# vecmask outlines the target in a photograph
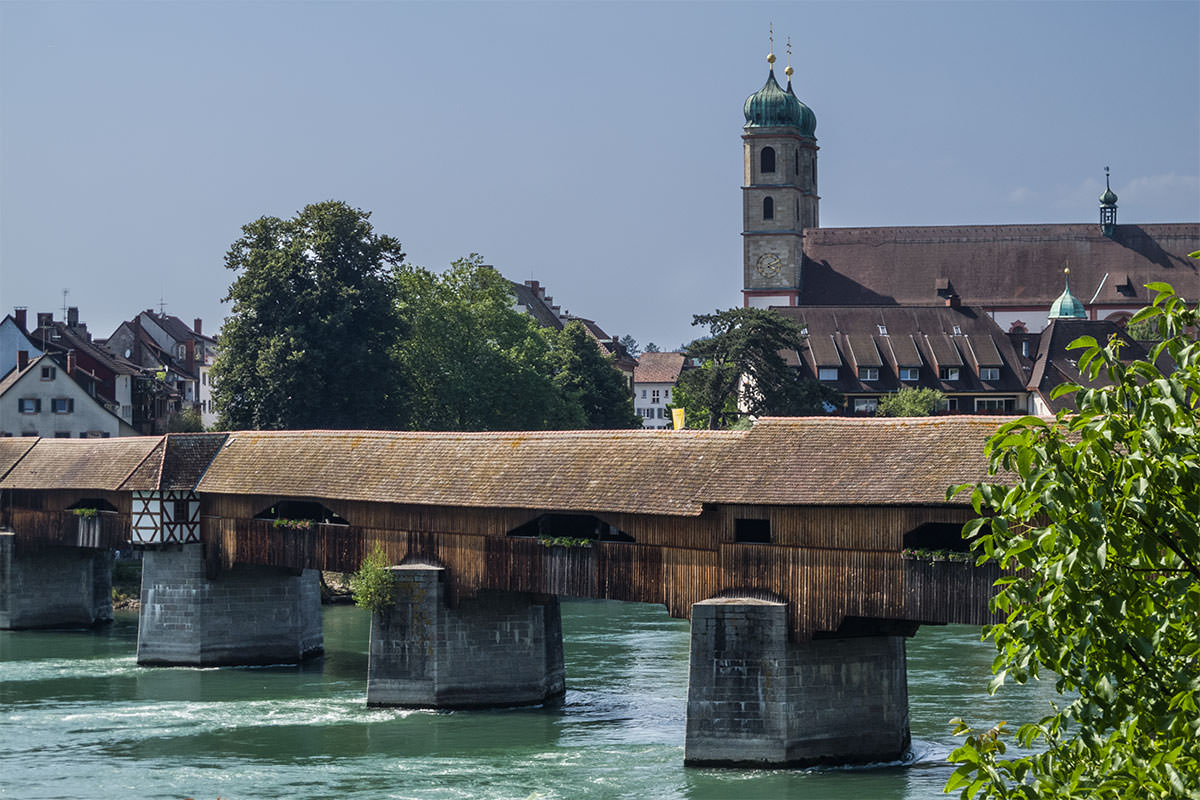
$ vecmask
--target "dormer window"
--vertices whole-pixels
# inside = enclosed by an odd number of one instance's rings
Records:
[[[875,367],[858,367],[858,377],[860,381],[879,381],[879,368]]]
[[[980,367],[980,378],[982,381],[993,382],[998,381],[1000,377],[1000,371],[998,367]]]
[[[948,381],[958,381],[960,377],[960,371],[959,367],[944,366],[939,369],[939,376],[941,380]]]
[[[879,324],[877,327],[879,335],[888,335],[887,327],[883,324]]]
[[[952,327],[952,335],[962,335],[962,331],[960,326],[956,325]]]

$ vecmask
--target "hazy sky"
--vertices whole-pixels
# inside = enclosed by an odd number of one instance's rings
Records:
[[[97,336],[164,298],[168,312],[215,329],[230,307],[220,302],[233,275],[222,262],[242,225],[263,215],[291,216],[306,204],[335,198],[372,212],[375,228],[400,238],[412,263],[438,269],[474,251],[513,280],[540,279],[567,310],[597,320],[608,332],[671,348],[692,337],[691,315],[741,304],[742,104],[765,81],[768,22],[774,22],[780,79],[791,35],[796,92],[816,113],[823,226],[1073,222],[1096,221],[1104,167],[1111,164],[1121,223],[1200,220],[1200,2],[804,3],[0,2],[0,309],[60,310],[63,289]]]

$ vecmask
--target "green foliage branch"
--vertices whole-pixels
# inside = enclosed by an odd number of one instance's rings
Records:
[[[1162,338],[1145,361],[1122,362],[1118,338],[1103,344],[1085,335],[1069,346],[1081,351],[1078,369],[1093,382],[1105,374],[1108,385],[1094,389],[1066,383],[1054,395],[1074,394],[1077,411],[1061,411],[1052,422],[1028,415],[1003,425],[986,446],[991,474],[1009,473],[1014,482],[955,487],[951,494],[969,490],[975,511],[983,516],[963,528],[982,562],[996,559],[1006,571],[991,606],[1003,619],[984,630],[998,648],[990,689],[1052,675],[1063,699],[1042,719],[1018,726],[1014,740],[1024,751],[1010,756],[1005,722],[982,732],[957,719],[953,721],[965,741],[950,757],[959,765],[944,788],[969,798],[1200,798],[1200,411],[1200,343],[1196,338],[1197,312],[1165,284],[1150,284],[1156,300],[1133,319],[1154,321]]]
[[[880,396],[875,414],[881,417],[919,417],[932,415],[945,400],[945,395],[937,389],[905,386],[896,391]]]
[[[356,605],[378,615],[392,606],[395,599],[395,583],[386,554],[381,545],[377,544],[362,561],[359,568],[350,578],[350,588]]]

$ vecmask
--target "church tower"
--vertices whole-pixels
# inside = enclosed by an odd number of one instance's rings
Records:
[[[770,69],[765,85],[745,101],[743,214],[744,288],[744,306],[797,305],[801,285],[802,233],[805,228],[818,226],[816,119],[814,113],[796,97],[791,85],[792,67],[787,65],[787,90],[779,86],[773,73],[774,53],[767,58]]]

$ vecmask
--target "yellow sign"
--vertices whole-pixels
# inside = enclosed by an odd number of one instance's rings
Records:
[[[673,424],[675,430],[682,430],[685,426],[685,409],[681,408],[671,408]]]

